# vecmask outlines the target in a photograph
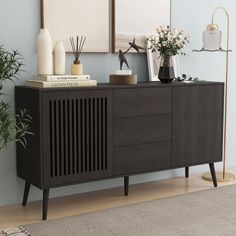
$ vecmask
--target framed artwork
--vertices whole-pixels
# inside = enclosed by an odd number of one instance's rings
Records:
[[[83,52],[109,52],[109,0],[45,0],[41,0],[41,28],[48,28],[54,43],[57,41],[63,41],[67,52],[72,52],[69,39],[70,36],[82,35],[86,37],[86,41]]]
[[[158,77],[160,64],[160,55],[158,53],[154,52],[153,53],[151,49],[150,48],[150,42],[148,42],[146,47],[147,51],[148,68],[149,72],[149,80],[152,81],[158,81]]]
[[[149,80],[152,81],[159,81],[158,77],[160,65],[160,57],[159,53],[155,52],[152,52],[151,48],[150,50],[150,43],[147,43],[146,47],[147,51],[148,68],[149,72]],[[180,58],[177,54],[177,56],[172,57],[173,64],[175,77],[176,78],[181,76],[180,62]]]
[[[145,40],[145,36],[154,33],[156,28],[162,25],[171,25],[171,0],[122,0],[112,0],[113,18],[113,24],[112,51],[116,53],[119,49],[124,50],[126,49],[129,42],[136,38],[136,43],[141,46],[145,48],[146,46]]]

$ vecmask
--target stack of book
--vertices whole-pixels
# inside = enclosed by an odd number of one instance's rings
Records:
[[[65,87],[78,87],[93,86],[97,86],[97,82],[96,80],[92,80],[90,79],[90,75],[49,75],[45,76],[33,76],[35,77],[31,80],[26,81],[25,85],[28,86],[33,87],[46,88]]]

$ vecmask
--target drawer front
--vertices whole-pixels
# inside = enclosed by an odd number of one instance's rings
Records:
[[[117,117],[145,116],[148,115],[171,114],[171,108],[172,88],[140,88],[138,89],[117,89],[114,93],[114,116]]]
[[[158,142],[167,141],[171,140],[171,115],[163,115],[161,116],[149,116],[143,117],[125,118],[115,119],[114,124],[114,146],[134,145],[141,144]]]
[[[171,142],[166,142],[164,143],[157,143],[147,144],[135,146],[131,146],[115,148],[114,155],[114,174],[117,175],[135,174],[136,173],[150,171],[163,170],[161,169],[171,168]]]

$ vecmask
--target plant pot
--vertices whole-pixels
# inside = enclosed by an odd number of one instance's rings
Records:
[[[164,83],[168,83],[172,82],[175,78],[174,69],[172,59],[172,57],[168,58],[162,57],[161,60],[160,66],[159,73],[158,77],[161,82]]]

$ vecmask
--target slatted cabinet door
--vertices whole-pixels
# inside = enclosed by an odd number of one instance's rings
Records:
[[[69,93],[61,92],[46,92],[42,94],[43,118],[43,147],[44,153],[43,158],[44,170],[43,177],[45,187],[70,184],[73,182],[79,182],[108,177],[113,175],[113,144],[112,140],[113,134],[113,109],[112,105],[113,99],[112,91],[108,90],[95,90],[91,91],[70,91]]]

